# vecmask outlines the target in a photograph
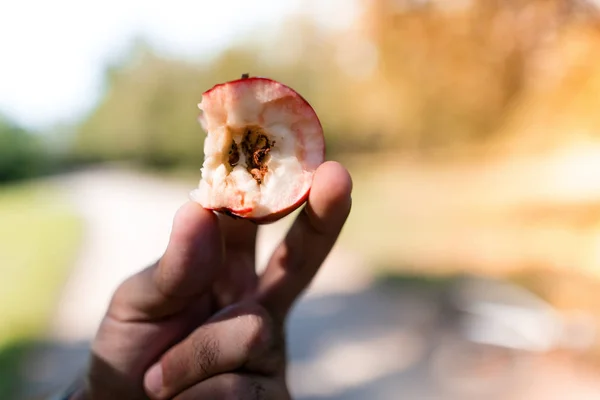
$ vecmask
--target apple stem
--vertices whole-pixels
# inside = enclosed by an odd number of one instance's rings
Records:
[[[243,73],[241,79],[248,79],[250,75],[248,73],[244,73],[244,75]]]

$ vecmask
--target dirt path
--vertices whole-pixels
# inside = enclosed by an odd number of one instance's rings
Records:
[[[290,355],[289,382],[296,399],[308,400],[327,399],[390,399],[409,398],[413,400],[451,399],[436,387],[425,361],[429,346],[425,334],[435,306],[430,291],[391,288],[374,284],[366,266],[357,255],[338,245],[327,261],[312,287],[295,310],[290,321]],[[26,394],[33,395],[55,389],[68,382],[84,367],[87,354],[87,343],[92,338],[113,291],[122,280],[152,262],[161,255],[167,243],[174,213],[187,198],[190,187],[156,178],[116,169],[102,169],[76,173],[62,178],[59,182],[70,194],[74,205],[84,218],[86,225],[84,241],[77,264],[63,291],[55,316],[48,343],[36,350],[24,367],[24,373],[30,380]],[[527,395],[515,399],[545,400],[564,399],[585,400],[600,397],[600,386],[594,377],[586,377],[585,382],[566,372],[562,365],[537,369],[528,379]],[[259,262],[263,261],[285,231],[286,221],[264,228],[259,237]],[[552,390],[547,383],[549,378],[552,382]]]

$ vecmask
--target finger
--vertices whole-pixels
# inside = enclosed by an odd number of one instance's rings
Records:
[[[249,297],[255,290],[257,282],[256,267],[255,269],[256,247],[257,225],[247,220],[235,219],[227,215],[219,214],[219,220],[225,246],[225,260],[213,288],[215,303],[216,308],[223,308]]]
[[[257,375],[228,373],[216,376],[198,384],[188,389],[175,397],[174,400],[222,399],[257,400],[290,400],[291,398],[284,383],[280,380]]]
[[[228,309],[214,317],[164,354],[158,362],[147,371],[145,378],[145,386],[149,395],[156,399],[166,399],[200,382],[218,374],[239,369],[249,364],[254,360],[261,360],[261,372],[265,373],[276,371],[278,366],[275,357],[268,359],[268,354],[274,349],[275,337],[273,328],[266,310],[255,304],[247,304]]]
[[[153,320],[163,318],[180,311],[194,298],[209,290],[222,259],[222,245],[217,217],[194,202],[189,202],[180,208],[176,214],[169,243],[163,256],[156,264],[129,278],[117,289],[108,312],[121,320]]]
[[[226,248],[233,251],[239,252],[243,252],[254,255],[256,246],[257,225],[247,220],[232,217],[222,214],[218,214],[218,217],[222,232]]]
[[[352,180],[347,170],[337,162],[325,162],[315,173],[307,204],[290,229],[282,243],[275,250],[259,283],[258,294],[260,302],[277,318],[284,318],[294,301],[309,284],[335,243],[350,212],[351,202]]]

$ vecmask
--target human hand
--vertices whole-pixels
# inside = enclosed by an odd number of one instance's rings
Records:
[[[92,346],[92,357],[85,387],[73,397],[78,400],[97,399],[218,399],[222,398],[289,399],[285,378],[285,364],[284,324],[291,306],[311,281],[336,241],[350,211],[352,182],[348,173],[339,163],[327,162],[317,170],[307,204],[271,257],[263,274],[258,276],[255,270],[256,225],[247,221],[218,216],[194,203],[188,203],[177,212],[169,244],[162,258],[155,264],[128,279],[116,290]]]

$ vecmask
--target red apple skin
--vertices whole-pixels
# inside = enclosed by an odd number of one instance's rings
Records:
[[[238,210],[232,210],[228,208],[220,208],[216,209],[206,208],[209,210],[223,214],[235,219],[243,219],[254,223],[257,225],[265,225],[273,223],[287,216],[293,212],[305,203],[310,193],[310,188],[302,198],[298,199],[298,201],[290,206],[286,208],[271,214],[258,218],[249,217],[245,216]]]
[[[273,223],[287,216],[299,208],[307,201],[310,191],[310,186],[307,191],[294,203],[279,211],[257,218],[244,215],[253,209],[243,210],[235,210],[226,207],[218,208],[206,208],[206,209],[223,214],[235,219],[243,219],[254,223],[258,225],[264,225]],[[267,83],[272,83],[280,85],[294,92],[304,105],[313,112],[315,119],[323,132],[322,125],[315,111],[307,100],[292,88],[272,79],[263,77],[242,77],[242,78],[223,83],[217,84],[203,93],[204,96],[209,95],[212,91],[221,86],[228,85],[263,81]],[[322,155],[323,163],[326,159],[326,145],[324,145],[322,151]]]

